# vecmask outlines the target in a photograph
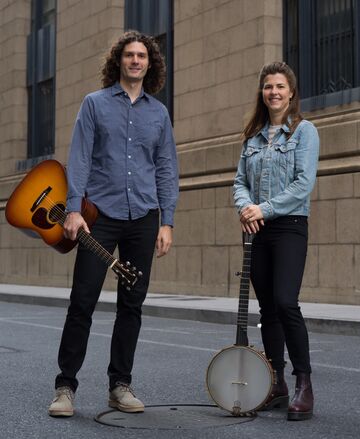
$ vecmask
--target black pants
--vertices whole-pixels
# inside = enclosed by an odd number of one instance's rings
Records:
[[[113,220],[100,214],[91,230],[93,237],[108,251],[112,254],[118,244],[121,262],[128,261],[144,274],[129,293],[119,281],[117,291],[117,311],[112,336],[110,362],[108,367],[109,385],[110,390],[114,388],[118,382],[131,384],[131,374],[136,346],[141,325],[141,308],[147,292],[154,249],[159,227],[159,214],[157,210],[151,210],[145,217],[134,220]],[[75,392],[78,385],[76,375],[84,362],[92,319],[92,315],[99,297],[105,278],[107,270],[107,265],[89,250],[80,244],[78,250],[74,270],[73,285],[70,298],[70,303],[59,350],[58,361],[61,372],[56,378],[55,387],[70,386]]]
[[[251,279],[260,306],[261,322],[261,332],[266,355],[270,359],[275,370],[281,370],[285,367],[284,354],[284,344],[286,344],[295,375],[300,372],[311,373],[308,335],[304,320],[298,303],[298,299],[306,260],[308,231],[307,217],[301,216],[285,216],[266,222],[265,226],[255,235],[252,248]]]

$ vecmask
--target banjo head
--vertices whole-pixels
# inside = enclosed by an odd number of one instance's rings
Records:
[[[238,415],[253,411],[261,407],[265,402],[271,391],[273,380],[273,373],[270,364],[262,354],[249,347],[235,345],[230,347],[225,348],[215,355],[208,367],[206,377],[206,382],[209,394],[215,403],[220,407],[228,411],[234,415]]]

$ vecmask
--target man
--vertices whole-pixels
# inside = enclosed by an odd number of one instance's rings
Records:
[[[112,336],[110,362],[108,367],[109,387],[109,406],[127,412],[144,412],[144,406],[130,387],[134,355],[141,324],[141,308],[147,292],[153,255],[156,246],[158,258],[168,253],[172,242],[173,219],[178,193],[178,178],[176,150],[171,124],[167,110],[162,104],[150,95],[159,91],[165,83],[165,65],[157,45],[152,38],[133,31],[124,34],[111,49],[102,70],[102,89],[85,97],[76,120],[70,151],[67,173],[68,180],[67,217],[64,226],[65,237],[75,240],[80,227],[89,232],[89,228],[81,214],[81,200],[85,196],[98,207],[99,215],[91,231],[95,239],[112,254],[118,245],[121,259],[134,265],[144,274],[129,292],[119,281],[117,295],[117,312]],[[68,311],[60,345],[58,360],[60,371],[55,380],[56,396],[49,408],[50,416],[73,416],[73,400],[78,383],[76,376],[84,360],[91,323],[91,318],[105,278],[107,267],[97,256],[79,243],[74,270],[73,284]],[[159,209],[161,219],[159,228]]]

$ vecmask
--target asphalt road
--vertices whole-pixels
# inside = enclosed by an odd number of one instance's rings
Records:
[[[153,425],[142,425],[141,418],[130,428],[113,427],[100,424],[94,421],[94,416],[107,410],[107,378],[106,373],[113,320],[113,314],[109,312],[95,312],[86,360],[79,374],[80,385],[76,397],[76,415],[69,419],[54,419],[47,416],[47,408],[53,396],[53,384],[57,369],[57,352],[66,311],[62,308],[46,307],[0,302],[0,438],[12,439],[93,438],[185,438],[208,439],[219,438],[285,439],[294,437],[301,439],[360,438],[360,337],[310,333],[313,382],[316,401],[314,418],[310,421],[287,422],[285,411],[261,412],[258,417],[240,424],[222,425],[226,413],[219,410],[210,426],[196,424],[183,428],[179,417],[179,429],[160,429]],[[146,406],[188,404],[196,406],[212,404],[206,391],[205,380],[206,369],[215,352],[234,342],[235,328],[231,325],[221,325],[192,321],[144,317],[135,363],[133,387]],[[258,328],[249,328],[249,337],[252,344],[261,349],[260,334]],[[286,373],[291,393],[295,387],[289,364]]]

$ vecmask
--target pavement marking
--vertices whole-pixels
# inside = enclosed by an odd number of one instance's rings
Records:
[[[12,323],[21,325],[37,327],[50,329],[61,330],[62,332],[63,328],[64,327],[58,327],[47,325],[33,323],[20,321],[10,319],[2,318],[1,317],[0,322]]]
[[[343,366],[332,365],[321,363],[317,363],[311,362],[311,365],[314,366],[328,368],[335,369],[339,369],[348,371],[353,372],[360,372],[360,369],[358,368],[354,368]]]
[[[221,349],[215,349],[199,347],[194,346],[190,345],[161,342],[143,339],[137,339],[140,343],[161,345],[164,346],[194,350],[204,351],[211,352],[217,352]],[[2,318],[1,317],[0,322],[12,323],[17,324],[28,326],[59,330],[62,331],[64,327],[58,327],[47,325],[33,323],[14,320],[10,319]],[[311,364],[314,366],[347,371],[360,373],[360,368],[354,368],[343,366],[332,365],[324,363],[316,363],[312,362]],[[104,337],[111,338],[111,334],[106,334],[94,332],[91,331],[91,335]]]
[[[192,335],[192,333],[187,331],[177,330],[167,329],[153,328],[149,328],[143,327],[142,326],[141,331],[152,331],[157,332],[172,333],[190,335]]]

